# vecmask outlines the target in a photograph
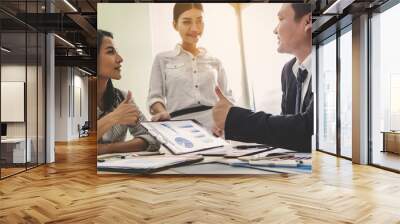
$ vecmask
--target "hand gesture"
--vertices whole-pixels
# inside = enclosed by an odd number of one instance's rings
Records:
[[[213,126],[212,131],[213,134],[217,137],[221,137],[223,135],[224,131],[224,130],[217,127],[218,126]]]
[[[223,94],[218,86],[215,89],[216,95],[218,96],[219,100],[215,105],[213,108],[213,117],[216,128],[221,129],[219,130],[224,130],[225,126],[225,122],[227,117],[227,115],[230,109],[233,105]]]
[[[139,111],[135,105],[133,103],[132,99],[132,95],[130,91],[128,91],[127,97],[124,99],[112,113],[113,116],[117,124],[124,125],[136,125],[136,124],[139,119]]]

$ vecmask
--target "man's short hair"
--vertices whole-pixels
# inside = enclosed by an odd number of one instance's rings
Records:
[[[302,3],[291,3],[291,5],[293,9],[295,14],[294,19],[297,22],[304,16],[310,13],[311,13],[311,6],[310,4]]]

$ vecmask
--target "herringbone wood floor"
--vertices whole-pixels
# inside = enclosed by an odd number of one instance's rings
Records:
[[[57,144],[56,153],[56,163],[40,167],[7,179],[0,181],[0,223],[172,223],[374,223],[400,223],[400,175],[375,168],[366,166],[352,165],[351,162],[318,152],[314,153],[313,166],[313,175],[269,176],[138,176],[116,175],[96,176],[96,146],[94,137],[85,139],[67,144]]]

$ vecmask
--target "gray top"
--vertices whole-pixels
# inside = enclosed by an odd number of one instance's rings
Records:
[[[143,114],[139,110],[139,120],[137,124],[132,126],[133,125],[115,125],[103,135],[101,139],[97,140],[99,144],[103,144],[119,142],[124,141],[128,130],[136,138],[141,138],[149,144],[145,151],[156,151],[160,148],[160,144],[154,137],[150,135],[146,128],[145,128],[139,123],[146,120]],[[103,117],[109,113],[115,110],[120,103],[126,98],[127,92],[114,88],[114,102],[111,110],[107,111],[103,111],[97,106],[97,120]],[[132,104],[136,105],[132,100]]]

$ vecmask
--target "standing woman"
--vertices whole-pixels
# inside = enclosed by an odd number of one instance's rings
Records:
[[[181,43],[177,44],[174,50],[160,53],[155,58],[152,69],[150,83],[148,102],[153,121],[157,121],[175,119],[195,119],[208,129],[218,136],[222,135],[222,131],[214,125],[210,108],[214,106],[218,99],[215,93],[215,87],[219,86],[224,95],[233,102],[232,94],[227,85],[227,79],[221,63],[218,59],[209,55],[205,49],[196,46],[204,30],[203,13],[203,8],[201,3],[176,3],[173,10],[173,27],[179,34],[181,38]]]
[[[139,151],[144,150],[151,151],[155,151],[159,149],[160,145],[147,131],[139,122],[146,119],[138,109],[134,103],[130,92],[126,93],[114,87],[111,80],[119,80],[121,77],[121,64],[123,60],[114,47],[113,36],[110,32],[99,30],[97,32],[98,63],[97,98],[97,110],[98,128],[97,132],[98,154],[111,153],[117,153]],[[126,142],[125,139],[128,129],[135,138]]]

